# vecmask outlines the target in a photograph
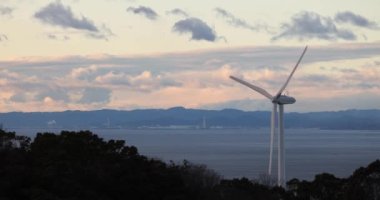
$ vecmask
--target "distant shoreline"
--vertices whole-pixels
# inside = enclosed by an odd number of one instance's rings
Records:
[[[0,123],[5,128],[22,128],[65,129],[149,129],[155,130],[166,129],[172,129],[176,130],[183,129],[189,130],[200,129],[252,129],[269,128],[270,122],[270,111],[245,111],[230,109],[216,110],[187,109],[179,107],[168,109],[152,109],[127,111],[111,110],[83,111],[45,112],[41,112],[23,113],[19,112],[5,113],[0,113]],[[285,124],[285,129],[297,129],[301,128],[306,129],[335,130],[380,130],[380,110],[348,110],[334,112],[286,113]]]

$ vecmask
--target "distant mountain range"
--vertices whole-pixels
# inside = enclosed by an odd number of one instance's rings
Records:
[[[264,111],[244,111],[232,109],[216,110],[186,109],[182,107],[176,107],[168,109],[147,109],[126,111],[116,110],[76,111],[52,112],[20,112],[0,113],[0,123],[6,128],[57,128],[68,129],[79,128],[83,129],[104,128],[198,128],[264,128],[269,127],[270,121],[270,112]],[[285,128],[308,128],[333,129],[380,130],[380,110],[345,110],[347,111],[327,112],[294,113],[285,113]]]

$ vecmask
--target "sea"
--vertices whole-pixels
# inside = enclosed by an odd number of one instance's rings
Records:
[[[205,165],[225,178],[237,178],[246,177],[252,180],[268,173],[270,130],[266,129],[93,129],[92,132],[107,140],[113,139],[120,140],[125,140],[127,145],[137,146],[140,154],[168,162],[180,163],[186,160],[192,163]],[[380,130],[330,130],[308,129],[285,129],[286,180],[296,178],[304,180],[313,180],[315,175],[324,172],[333,174],[338,177],[349,177],[355,169],[366,166],[380,157]],[[9,129],[20,135],[25,135],[33,138],[37,132],[49,132],[60,133],[59,129]],[[277,151],[275,147],[273,163],[273,174],[275,177],[277,170]]]

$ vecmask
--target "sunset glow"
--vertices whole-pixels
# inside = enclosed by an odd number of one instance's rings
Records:
[[[378,109],[380,105],[380,22],[379,3],[375,0],[357,1],[353,0],[342,2],[337,0],[329,1],[329,6],[310,0],[301,2],[293,0],[284,2],[274,1],[221,1],[217,0],[176,2],[171,1],[109,0],[86,1],[80,0],[37,0],[25,1],[3,0],[0,6],[0,84],[0,112],[23,111],[49,111],[115,109],[129,110],[139,108],[167,108],[178,106],[213,109],[235,108],[245,110],[269,110],[271,106],[262,96],[229,80],[228,75],[240,77],[264,88],[271,93],[276,93],[286,79],[305,46],[310,47],[286,91],[297,99],[297,106],[287,106],[287,110],[303,112],[354,109]]]

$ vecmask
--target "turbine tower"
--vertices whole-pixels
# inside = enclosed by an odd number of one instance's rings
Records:
[[[278,156],[278,163],[277,161],[278,166],[277,181],[278,186],[285,187],[285,159],[284,136],[284,119],[283,121],[284,113],[284,104],[292,104],[296,102],[295,98],[282,94],[289,82],[301,61],[308,47],[306,46],[296,64],[285,83],[284,84],[277,93],[273,96],[265,90],[248,82],[230,75],[230,78],[246,86],[268,98],[272,102],[273,106],[271,117],[271,123],[270,146],[270,152],[269,159],[268,174],[271,175],[272,173],[272,164],[273,146],[273,142],[275,134],[278,129],[278,152],[277,150]],[[277,112],[277,107],[279,107],[279,112]]]

